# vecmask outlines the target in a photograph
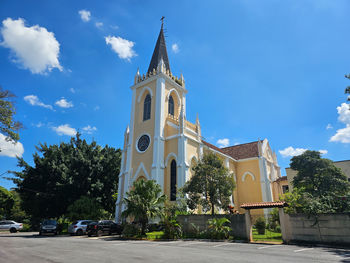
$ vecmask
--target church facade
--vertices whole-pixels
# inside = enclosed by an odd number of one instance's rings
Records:
[[[232,194],[232,204],[239,213],[245,212],[239,206],[244,203],[261,202],[277,200],[279,191],[278,178],[281,177],[276,155],[271,149],[267,139],[247,143],[224,148],[219,148],[205,141],[202,135],[201,126],[197,115],[195,124],[186,120],[186,98],[187,90],[183,76],[177,77],[172,74],[170,67],[162,25],[147,73],[142,75],[137,71],[134,80],[134,84],[131,88],[132,92],[132,103],[130,123],[125,132],[120,174],[119,173],[118,198],[116,205],[116,222],[121,221],[121,212],[125,209],[123,201],[126,193],[130,190],[134,181],[141,179],[148,180],[154,180],[159,184],[170,201],[175,201],[177,189],[181,188],[192,176],[192,168],[208,151],[216,154],[222,159],[224,164],[234,176],[236,187]],[[268,211],[252,210],[257,215],[262,215]]]

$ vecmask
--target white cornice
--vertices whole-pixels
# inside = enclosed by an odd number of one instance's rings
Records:
[[[169,83],[173,85],[178,89],[182,91],[183,93],[187,93],[188,91],[180,85],[178,84],[167,75],[161,72],[156,75],[153,75],[142,81],[137,83],[129,88],[132,89],[132,90],[145,85],[149,83],[158,78],[162,77]]]

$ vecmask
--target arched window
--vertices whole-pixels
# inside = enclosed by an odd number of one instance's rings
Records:
[[[145,96],[144,104],[143,121],[150,119],[151,113],[151,97],[148,93],[146,97]]]
[[[176,161],[174,160],[173,159],[171,163],[170,176],[170,199],[171,201],[175,201],[176,199],[176,176],[177,178],[176,171],[177,167],[176,166]]]
[[[169,97],[168,106],[168,113],[173,116],[174,116],[174,101],[172,96]]]

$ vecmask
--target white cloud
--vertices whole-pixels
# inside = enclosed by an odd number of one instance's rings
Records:
[[[58,135],[62,135],[75,136],[77,132],[75,128],[70,127],[70,125],[68,124],[63,124],[65,125],[61,125],[57,127],[52,127],[52,128]]]
[[[337,130],[335,135],[334,135],[330,138],[330,142],[337,142],[346,143],[350,143],[350,125],[348,124],[345,128],[339,129]]]
[[[170,47],[172,47],[172,51],[175,53],[178,53],[180,51],[179,48],[178,44],[176,43],[175,43]]]
[[[128,60],[129,62],[131,58],[136,56],[137,55],[133,49],[132,49],[135,43],[131,41],[124,39],[120,37],[110,36],[106,37],[105,36],[105,40],[107,45],[111,45],[112,50],[116,53],[118,54],[119,58]]]
[[[339,129],[337,130],[335,135],[334,135],[330,138],[330,142],[337,142],[346,143],[350,143],[350,109],[349,107],[350,105],[345,103],[342,103],[340,107],[339,105],[337,108],[338,114],[338,120],[346,125],[346,127],[341,129]]]
[[[96,22],[95,25],[97,28],[102,28],[103,27],[103,23],[101,22]]]
[[[34,74],[43,74],[57,67],[61,72],[63,69],[59,62],[59,51],[60,45],[52,32],[48,32],[46,28],[35,25],[31,27],[25,26],[24,19],[20,18],[17,20],[12,20],[10,17],[2,21],[3,26],[0,31],[4,40],[0,44],[2,46],[11,49],[14,56],[12,60],[16,63],[20,64],[23,68],[28,69]]]
[[[284,149],[285,150],[280,150],[279,153],[284,157],[289,157],[296,156],[300,155],[306,151],[308,149],[300,148],[294,148],[290,146]]]
[[[309,149],[299,148],[295,148],[291,146],[289,146],[283,150],[279,150],[279,152],[282,156],[283,157],[290,157],[297,156],[302,154]],[[322,154],[326,154],[329,152],[326,150],[320,150],[318,151]]]
[[[55,106],[56,105],[63,108],[70,108],[74,106],[72,102],[67,101],[65,98],[61,98],[61,99],[55,102]]]
[[[100,109],[100,105],[99,107],[98,105],[94,107],[95,112],[96,111]]]
[[[221,148],[229,146],[230,142],[228,138],[222,138],[224,139],[220,139],[215,143]]]
[[[41,122],[40,122],[36,124],[35,123],[35,127],[39,128],[45,125]]]
[[[23,143],[18,142],[16,143],[15,144],[13,140],[8,141],[7,139],[6,141],[6,136],[0,133],[0,156],[17,157],[17,156],[21,158],[24,152],[24,148],[22,144]]]
[[[76,90],[74,88],[70,88],[69,91],[74,94],[75,92],[76,94]]]
[[[42,102],[40,100],[36,95],[28,95],[24,97],[24,100],[28,103],[33,106],[38,106],[46,108],[53,110],[53,107],[50,105],[45,104]]]
[[[94,125],[92,128],[89,124],[88,126],[82,128],[82,132],[84,133],[91,134],[96,131],[97,131],[97,129]]]
[[[326,127],[327,131],[329,129],[333,129],[333,126],[330,124],[329,123]]]
[[[119,29],[120,28],[116,25],[111,25],[110,27],[115,30]]]
[[[344,103],[342,103],[341,106],[338,106],[337,109],[339,115],[338,118],[339,121],[344,123],[346,124],[350,124],[350,104]]]
[[[82,21],[86,22],[90,21],[91,16],[91,12],[87,10],[82,9],[84,10],[82,10],[78,11],[79,14],[82,20]]]
[[[319,150],[319,152],[323,155],[327,154],[329,152],[326,150]]]

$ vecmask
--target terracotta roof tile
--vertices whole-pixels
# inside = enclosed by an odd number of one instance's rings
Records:
[[[279,178],[274,181],[276,182],[283,181],[287,180],[287,176],[281,176],[283,177],[279,177]]]
[[[255,157],[259,157],[258,142],[259,141],[257,141],[253,142],[244,144],[237,145],[223,148],[221,148],[221,151],[237,160]]]
[[[283,207],[287,206],[287,203],[283,201],[278,201],[276,202],[266,202],[248,203],[244,203],[240,206],[241,208],[250,209],[270,208],[273,207]]]
[[[224,154],[232,157],[237,160],[255,157],[258,157],[259,155],[258,145],[258,141],[253,142],[249,143],[232,146],[223,148],[219,148],[214,145],[202,140],[202,142],[210,148],[211,148]]]
[[[202,141],[203,143],[210,148],[211,148],[224,154],[226,154],[226,153],[222,151],[223,150],[219,148],[203,140]]]

